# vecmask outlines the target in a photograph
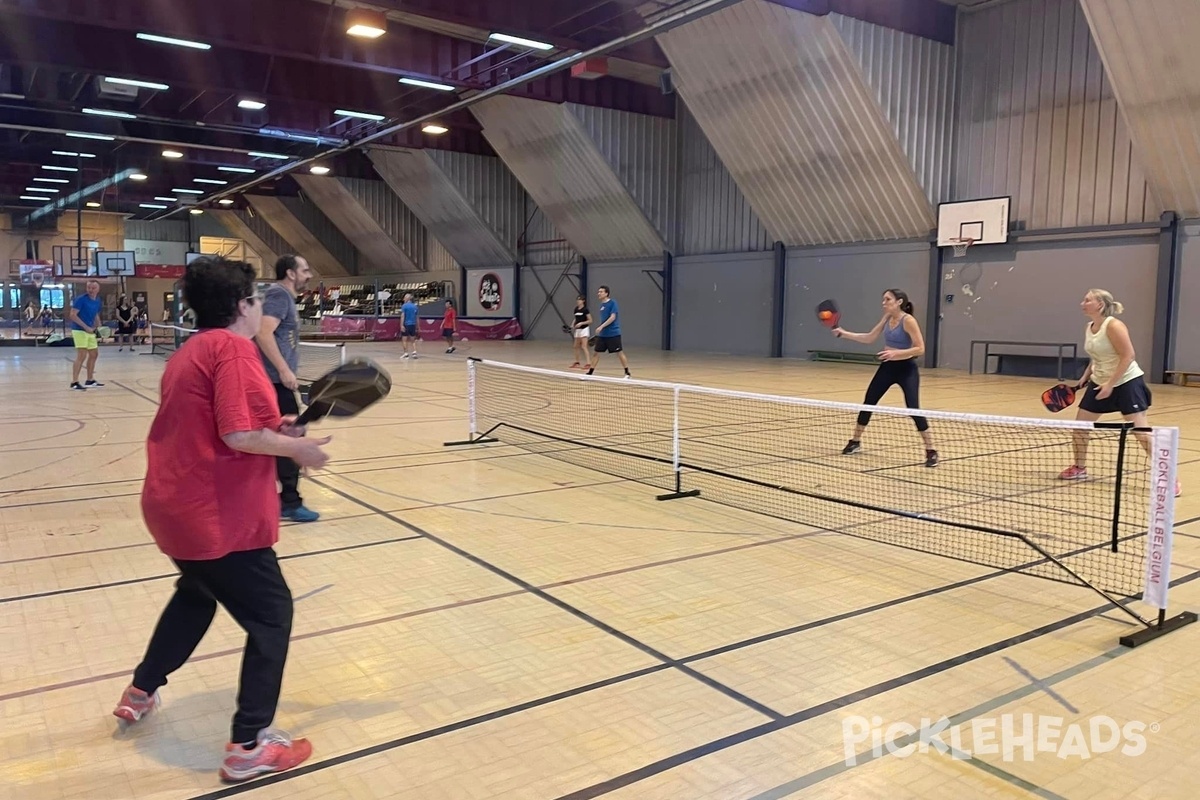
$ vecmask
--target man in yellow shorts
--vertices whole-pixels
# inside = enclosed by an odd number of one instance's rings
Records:
[[[99,298],[100,286],[97,281],[88,281],[86,285],[86,294],[79,296],[73,301],[69,315],[72,325],[72,333],[76,354],[73,366],[71,389],[81,391],[93,388],[101,388],[104,384],[95,380],[94,375],[95,366],[98,356],[98,347],[97,330],[100,326],[102,302]],[[86,361],[86,384],[80,384],[79,379],[81,369]]]

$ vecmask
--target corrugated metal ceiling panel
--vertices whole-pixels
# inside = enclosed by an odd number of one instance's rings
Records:
[[[907,238],[926,235],[934,227],[934,211],[873,91],[864,81],[856,59],[828,17],[813,16],[759,0],[747,0],[657,37],[672,64],[676,87],[770,234],[788,244],[801,245]]]
[[[316,274],[320,277],[348,276],[349,271],[293,213],[282,199],[273,196],[246,194],[246,198],[255,212],[281,234],[297,254],[304,256]]]
[[[359,266],[358,274],[385,273],[400,271],[415,271],[419,268],[405,251],[396,243],[367,210],[336,178],[311,175],[295,174],[294,177],[305,193],[341,232],[357,250],[365,256],[367,264]]]

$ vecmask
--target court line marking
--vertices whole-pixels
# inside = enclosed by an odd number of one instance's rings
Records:
[[[1050,697],[1065,708],[1068,711],[1074,714],[1078,713],[1078,709],[1055,691],[1042,679],[1036,677],[1016,661],[1004,656],[1004,661],[1032,684],[1043,691]]]
[[[295,603],[307,599],[331,588],[335,585],[333,584],[328,584],[317,588],[298,596],[294,597],[293,602]]]

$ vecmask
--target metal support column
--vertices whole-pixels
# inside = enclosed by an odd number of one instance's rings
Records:
[[[669,352],[672,348],[673,274],[673,257],[670,252],[663,250],[663,263],[662,278],[663,282],[662,303],[662,350]]]
[[[786,247],[782,241],[775,241],[774,247],[772,309],[772,337],[770,354],[774,359],[783,357],[785,330],[786,306],[785,302],[786,288]]]
[[[579,288],[580,294],[584,297],[586,301],[590,302],[588,276],[588,262],[586,258],[581,255],[580,258],[579,281]]]
[[[512,288],[513,298],[513,316],[522,327],[522,332],[524,329],[521,318],[521,290],[522,266],[518,263],[514,263],[514,276]]]
[[[1175,328],[1174,317],[1178,309],[1178,275],[1180,224],[1178,215],[1172,211],[1166,211],[1161,216],[1162,227],[1159,236],[1159,247],[1152,346],[1149,380],[1154,383],[1164,383],[1165,373],[1172,367],[1172,333]]]
[[[942,293],[943,248],[938,246],[936,236],[930,243],[928,286],[925,327],[925,343],[924,366],[928,368],[937,368],[940,332]]]

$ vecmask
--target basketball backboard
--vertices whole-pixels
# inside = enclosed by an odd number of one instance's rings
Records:
[[[938,245],[944,247],[953,246],[955,239],[973,239],[975,245],[1000,244],[1008,242],[1010,197],[999,197],[967,201],[945,202],[938,205]]]
[[[95,254],[97,273],[100,277],[113,276],[135,276],[135,253],[131,251],[97,251]]]

